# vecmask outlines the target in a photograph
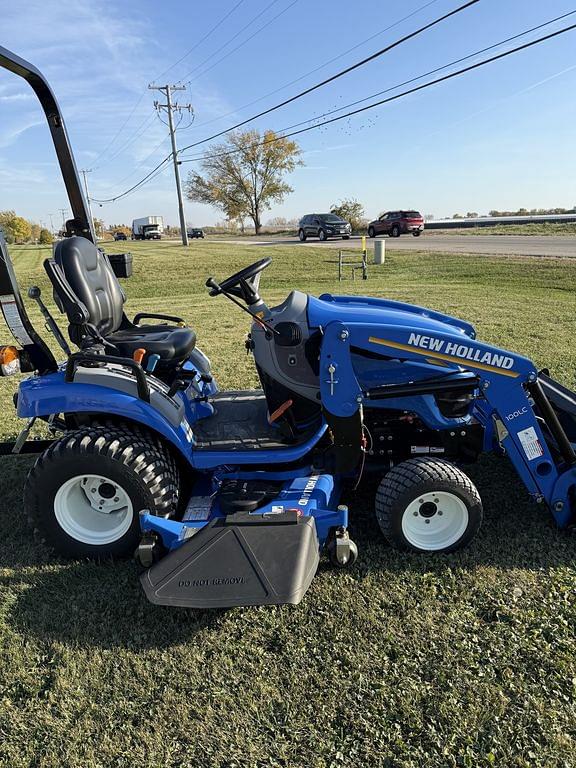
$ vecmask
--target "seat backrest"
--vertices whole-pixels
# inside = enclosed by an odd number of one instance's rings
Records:
[[[92,242],[82,237],[76,236],[64,239],[57,244],[54,255],[55,262],[60,266],[69,285],[76,296],[85,306],[89,314],[89,323],[95,326],[101,335],[105,337],[119,328],[122,321],[125,296],[106,256]]]

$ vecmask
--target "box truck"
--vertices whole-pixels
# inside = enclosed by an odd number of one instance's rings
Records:
[[[164,231],[163,220],[162,216],[150,216],[133,220],[132,227],[132,240],[160,239]]]

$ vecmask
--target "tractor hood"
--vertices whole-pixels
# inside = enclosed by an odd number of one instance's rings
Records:
[[[473,326],[465,321],[426,308],[385,299],[354,296],[334,296],[330,294],[323,294],[319,298],[308,296],[308,323],[311,328],[322,327],[333,321],[339,321],[345,323],[360,323],[374,325],[393,325],[409,327],[427,332],[449,333],[453,334],[455,330],[471,338],[475,338],[476,334]]]

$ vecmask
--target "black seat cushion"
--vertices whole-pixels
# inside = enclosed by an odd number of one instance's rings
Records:
[[[132,326],[126,327],[107,336],[107,340],[116,346],[122,356],[131,357],[138,348],[144,348],[146,352],[145,363],[148,356],[152,354],[158,354],[162,363],[176,363],[184,360],[195,347],[196,339],[196,334],[192,329],[162,325],[145,325],[140,327]]]

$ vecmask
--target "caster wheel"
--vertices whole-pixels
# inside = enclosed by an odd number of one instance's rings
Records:
[[[346,568],[352,566],[356,561],[358,557],[358,549],[356,544],[349,538],[348,531],[338,531],[328,544],[327,549],[331,564],[338,568]]]

